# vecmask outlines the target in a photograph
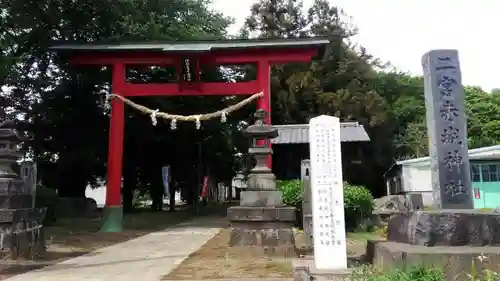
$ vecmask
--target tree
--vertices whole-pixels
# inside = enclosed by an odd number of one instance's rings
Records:
[[[466,107],[468,120],[468,144],[469,148],[474,148],[486,146],[496,145],[500,143],[500,134],[499,130],[500,126],[500,120],[497,116],[500,111],[500,101],[498,93],[488,93],[477,87],[465,87],[466,99]]]
[[[344,13],[338,8],[323,0],[316,0],[306,13],[302,13],[302,1],[262,0],[252,6],[251,13],[242,31],[242,36],[285,38],[296,37],[321,36],[329,37],[331,41],[323,57],[318,58],[309,64],[293,64],[274,67],[272,71],[271,87],[273,108],[272,119],[274,124],[286,124],[307,123],[311,117],[323,114],[338,116],[343,121],[357,121],[364,125],[371,138],[369,143],[360,145],[363,152],[363,166],[347,167],[344,171],[344,177],[356,184],[368,185],[375,194],[384,194],[385,182],[382,176],[393,164],[395,160],[424,156],[428,155],[428,143],[425,119],[425,108],[423,78],[406,74],[393,69],[389,63],[384,63],[378,58],[372,56],[363,47],[351,44],[349,38],[357,33],[356,28],[349,24]],[[469,147],[499,143],[498,133],[492,128],[498,128],[498,122],[493,115],[494,111],[498,112],[498,104],[492,105],[493,100],[499,101],[499,95],[495,93],[489,94],[474,92],[467,88],[467,103],[469,118]],[[358,177],[361,169],[364,177]],[[342,157],[356,157],[349,154]]]
[[[0,8],[4,13],[1,38],[11,38],[11,48],[1,58],[15,57],[20,59],[8,73],[9,80],[4,83],[12,87],[17,114],[22,114],[29,123],[28,132],[29,139],[24,148],[30,151],[39,163],[43,179],[46,184],[58,189],[61,196],[83,196],[87,184],[105,176],[107,159],[108,111],[104,109],[104,97],[102,93],[109,91],[110,69],[73,67],[68,66],[64,57],[48,53],[45,49],[55,40],[66,40],[86,42],[101,40],[144,40],[222,38],[231,20],[208,8],[209,1],[204,0],[148,1],[122,0],[114,1],[72,1],[68,0],[50,1],[2,1]],[[133,178],[137,174],[137,180],[125,180],[125,194],[129,195],[136,185],[161,187],[160,166],[170,163],[180,163],[176,158],[164,153],[157,153],[168,147],[175,152],[179,146],[191,147],[196,141],[194,129],[171,132],[166,125],[150,129],[143,124],[149,121],[138,113],[127,110],[125,145],[125,178]],[[147,106],[177,113],[200,112],[224,107],[227,103],[223,98],[179,98],[174,99],[150,98],[141,100]],[[222,129],[204,126],[204,133],[209,134]],[[188,156],[187,162],[196,162],[196,155]],[[125,205],[130,206],[131,197],[126,195]],[[8,67],[2,59],[2,67]]]
[[[371,132],[383,124],[387,114],[387,106],[386,102],[373,87],[377,73],[373,66],[380,66],[379,62],[362,48],[358,48],[349,42],[348,38],[357,33],[355,29],[344,21],[344,13],[335,6],[330,5],[328,1],[317,0],[305,15],[302,11],[302,1],[266,1],[262,0],[252,6],[250,17],[245,21],[244,34],[262,37],[277,37],[282,38],[316,36],[327,36],[332,40],[323,57],[316,60],[309,64],[291,64],[273,67],[271,83],[272,101],[272,119],[274,124],[283,124],[306,123],[310,118],[320,114],[326,114],[340,117],[342,121],[359,121]],[[388,161],[381,160],[384,152],[373,152],[381,141],[375,140],[373,145],[369,144],[365,148],[367,157],[365,161],[372,159],[376,162],[367,165],[386,167]],[[377,177],[376,173],[367,172],[367,176],[361,181],[356,183],[371,185],[376,181],[381,182]],[[360,180],[353,170],[347,170],[345,176],[353,181]],[[365,169],[370,172],[375,169]],[[376,134],[372,133],[372,140]]]

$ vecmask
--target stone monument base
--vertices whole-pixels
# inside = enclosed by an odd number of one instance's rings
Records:
[[[407,213],[400,213],[392,215],[388,224],[388,241],[406,243],[413,245],[430,246],[500,246],[500,215],[496,213],[484,213],[473,210],[445,210],[427,211],[415,211]]]
[[[303,218],[304,238],[304,244],[302,250],[307,254],[312,254],[314,249],[313,248],[313,230],[312,215],[304,215]]]
[[[267,256],[296,257],[294,241],[294,235],[292,227],[295,220],[295,208],[289,207],[255,207],[237,206],[228,209],[228,217],[231,227],[231,232],[229,244],[229,254],[231,254],[231,248],[244,247],[246,250],[251,251],[257,256]]]
[[[471,279],[466,275],[471,273],[471,267],[474,261],[476,268],[476,272],[480,272],[484,269],[492,270],[496,272],[500,272],[500,247],[496,246],[481,247],[467,246],[456,246],[454,247],[440,246],[429,247],[420,245],[412,245],[405,243],[378,241],[369,241],[367,248],[367,259],[382,270],[391,270],[397,268],[406,268],[414,266],[422,266],[436,268],[443,268],[445,273],[445,280],[469,281]]]
[[[293,274],[293,281],[307,281],[316,280],[314,281],[329,280],[340,281],[349,280],[352,273],[351,269],[329,270],[321,270],[316,268],[314,264],[314,260],[310,256],[309,258],[297,259],[292,262]]]

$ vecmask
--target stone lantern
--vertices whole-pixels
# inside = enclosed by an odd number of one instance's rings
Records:
[[[13,128],[14,122],[10,121],[5,121],[0,126],[0,246],[4,255],[7,254],[7,257],[15,259],[19,256],[32,259],[36,258],[42,255],[45,250],[45,245],[41,222],[45,209],[33,209],[33,203],[32,191],[12,168],[15,163],[21,156],[17,148],[21,140],[18,134]]]
[[[263,110],[258,110],[255,114],[256,122],[244,130],[244,135],[253,140],[253,144],[248,153],[254,157],[256,161],[255,167],[251,169],[248,178],[248,187],[241,193],[240,206],[228,208],[228,215],[231,225],[230,247],[244,247],[258,255],[283,256],[295,256],[294,239],[292,227],[295,220],[295,207],[283,207],[282,192],[276,189],[276,177],[266,165],[266,158],[273,150],[266,145],[270,140],[278,136],[278,130],[272,126],[264,123],[267,113]],[[257,140],[264,140],[264,145],[258,145]]]

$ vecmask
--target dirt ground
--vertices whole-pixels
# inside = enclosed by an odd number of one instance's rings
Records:
[[[169,274],[163,277],[162,280],[186,280],[221,279],[261,278],[290,278],[292,272],[291,259],[279,259],[265,258],[257,259],[246,254],[244,250],[238,255],[238,253],[232,252],[231,258],[227,257],[227,252],[230,229],[223,229],[220,233],[210,240],[197,251],[188,257],[188,258]],[[234,256],[242,256],[240,258],[234,258]]]
[[[210,240],[196,252],[191,255],[175,269],[170,273],[162,278],[162,280],[191,280],[214,279],[230,279],[259,278],[288,278],[292,277],[292,259],[265,258],[257,259],[246,254],[244,249],[239,256],[232,251],[231,259],[227,257],[228,243],[229,239],[230,229],[224,229],[220,233]],[[367,239],[377,238],[373,233],[348,234],[348,256],[352,259],[358,259],[364,254],[366,246]],[[303,233],[299,231],[296,236],[296,246],[299,250],[304,242]],[[236,256],[241,258],[234,258]]]
[[[45,228],[45,233],[47,249],[46,255],[41,259],[34,261],[20,259],[14,260],[4,259],[0,265],[0,280],[50,265],[72,258],[89,253],[98,249],[135,238],[167,227],[173,225],[197,215],[187,210],[180,210],[177,212],[153,212],[145,211],[132,214],[126,214],[124,217],[124,231],[121,233],[104,233],[99,231],[102,224],[101,213],[96,213],[93,217],[82,218],[60,219],[53,225]]]

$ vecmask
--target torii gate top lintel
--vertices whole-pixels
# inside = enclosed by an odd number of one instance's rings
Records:
[[[266,84],[269,75],[266,69],[272,64],[282,64],[294,62],[309,62],[314,56],[322,54],[325,46],[331,41],[324,37],[313,37],[311,38],[274,39],[243,39],[153,42],[126,43],[128,42],[112,43],[99,42],[82,44],[67,42],[60,42],[49,47],[49,51],[62,53],[68,55],[70,63],[80,65],[108,65],[113,66],[114,77],[113,82],[113,91],[120,87],[120,94],[124,96],[179,95],[246,95],[262,91],[262,83]],[[234,83],[216,82],[200,82],[200,65],[217,65],[246,64],[248,63],[257,63],[257,79],[252,81]],[[125,82],[123,70],[129,65],[168,65],[175,66],[177,79],[176,83],[157,83],[137,84]]]

